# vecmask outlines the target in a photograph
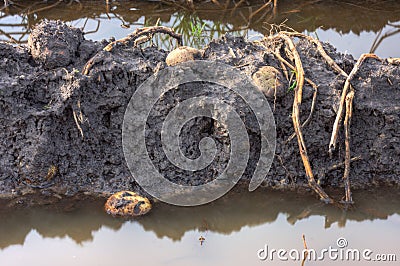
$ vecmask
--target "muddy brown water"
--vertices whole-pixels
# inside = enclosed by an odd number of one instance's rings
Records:
[[[327,255],[323,261],[307,261],[305,265],[397,265],[400,258],[398,239],[400,232],[400,193],[394,190],[355,192],[356,209],[346,212],[335,207],[323,205],[313,195],[259,190],[253,193],[233,193],[211,204],[193,208],[181,208],[157,203],[149,215],[133,220],[116,219],[105,214],[102,207],[105,200],[87,200],[79,203],[72,201],[32,208],[23,207],[26,202],[2,202],[0,210],[0,265],[110,265],[115,263],[157,265],[301,265],[301,260],[294,261],[290,258],[286,261],[269,257],[262,262],[256,253],[267,245],[270,249],[303,250],[302,233],[306,238],[307,246],[318,251],[331,247],[339,250],[356,249],[360,251],[369,249],[373,252],[371,256],[393,254],[397,262],[357,261],[342,259],[332,259]],[[356,57],[365,52],[374,52],[383,57],[400,57],[398,46],[400,39],[400,1],[394,1],[335,1],[280,1],[277,10],[261,9],[264,2],[255,1],[251,6],[232,5],[217,7],[212,2],[200,5],[193,11],[175,4],[139,1],[115,1],[108,5],[100,1],[84,1],[79,3],[72,1],[59,2],[55,1],[14,1],[15,5],[0,12],[0,39],[21,43],[26,42],[30,30],[42,19],[61,19],[85,30],[87,38],[97,40],[124,37],[137,27],[159,24],[172,27],[185,36],[185,44],[197,47],[201,47],[212,38],[218,37],[227,32],[254,39],[270,31],[266,22],[279,24],[287,19],[286,25],[299,31],[308,33],[322,40],[331,42],[340,51],[352,54]],[[171,46],[168,40],[158,36],[154,39],[154,43],[167,49]],[[205,22],[204,29],[198,37],[187,37],[193,34],[192,25],[202,26]],[[340,237],[347,241],[347,247],[339,249],[337,241]],[[201,246],[199,240],[200,236],[206,239]]]
[[[395,255],[398,262],[380,262],[366,261],[361,257],[360,261],[347,260],[328,256],[321,261],[306,261],[307,265],[397,265],[400,258],[400,249],[398,243],[400,232],[400,194],[398,190],[368,191],[354,193],[357,203],[355,209],[347,212],[318,202],[314,196],[309,193],[282,192],[259,189],[253,193],[235,191],[210,204],[198,207],[176,207],[160,203],[155,204],[154,209],[146,216],[136,219],[128,220],[113,218],[102,211],[104,200],[86,200],[82,203],[61,200],[58,204],[32,208],[22,207],[16,202],[2,204],[0,224],[0,257],[1,265],[111,265],[122,263],[126,265],[284,265],[301,265],[301,261],[294,261],[287,255],[289,261],[282,261],[276,257],[259,260],[257,253],[267,245],[269,249],[303,250],[302,234],[305,235],[308,248],[316,250],[319,256],[322,249],[355,250],[372,250],[371,258],[378,254]],[[346,247],[338,248],[337,240],[341,238],[348,243]],[[8,204],[15,206],[16,210],[3,207]],[[201,246],[199,240],[200,236],[205,239]]]

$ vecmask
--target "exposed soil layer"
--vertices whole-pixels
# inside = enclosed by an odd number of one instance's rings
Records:
[[[95,194],[108,194],[123,190],[140,191],[127,167],[123,154],[121,129],[126,107],[135,90],[151,75],[166,67],[165,59],[169,52],[153,47],[142,48],[138,47],[117,46],[111,52],[101,51],[107,42],[86,41],[79,29],[72,28],[60,22],[49,21],[38,25],[29,38],[29,47],[0,43],[0,197],[16,197],[37,191],[45,195],[74,195],[79,192]],[[350,176],[352,187],[362,188],[373,185],[399,186],[400,179],[400,67],[384,60],[367,59],[351,83],[356,90],[351,131],[351,156],[361,156],[360,160],[352,162]],[[331,158],[328,153],[328,145],[345,78],[335,73],[325,62],[312,44],[301,39],[296,44],[307,76],[319,86],[315,111],[310,124],[303,129],[309,157],[319,183],[323,186],[342,187],[343,168],[331,169],[332,165],[344,163],[344,133],[339,138],[340,146]],[[212,119],[198,118],[186,124],[181,133],[182,151],[189,157],[195,158],[200,154],[196,144],[206,136],[214,139],[220,152],[215,161],[206,171],[194,178],[188,173],[177,173],[176,168],[163,158],[157,132],[168,111],[180,101],[188,97],[198,89],[206,90],[207,95],[221,97],[238,109],[245,108],[239,100],[214,84],[204,88],[197,83],[178,88],[159,100],[148,124],[148,149],[153,152],[153,162],[166,177],[180,183],[197,185],[207,182],[220,173],[229,160],[229,136],[221,135],[221,125]],[[288,91],[268,99],[274,114],[277,132],[276,157],[264,184],[269,187],[287,189],[302,187],[307,183],[296,140],[284,143],[293,132],[292,116],[293,92]],[[281,64],[268,50],[268,43],[264,45],[246,41],[242,38],[225,36],[208,44],[204,49],[201,59],[219,61],[236,67],[251,77],[258,69],[266,65],[272,66],[281,71]],[[324,48],[339,66],[349,74],[355,62],[353,56],[340,54],[331,45],[324,43]],[[259,131],[249,130],[251,145],[250,159],[243,180],[249,180],[254,169],[259,148]],[[303,91],[302,122],[307,118],[311,106],[313,89],[306,84]],[[82,75],[81,71],[86,62],[96,54],[96,60],[88,75]],[[255,120],[249,119],[246,125],[251,129],[255,127]],[[289,81],[283,80],[283,85],[289,88]]]

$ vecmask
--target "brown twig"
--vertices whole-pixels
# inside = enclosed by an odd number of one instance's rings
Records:
[[[302,261],[301,266],[304,266],[306,259],[309,253],[308,251],[308,247],[306,241],[305,236],[306,235],[302,234],[303,245],[304,247],[303,257]]]
[[[375,39],[370,49],[370,53],[374,53],[377,49],[384,39],[388,38],[397,34],[400,33],[400,29],[397,29],[397,30],[390,32],[385,33],[385,34],[380,37],[379,37],[381,33],[382,29],[379,33]]]
[[[341,75],[347,77],[343,88],[337,115],[333,127],[331,138],[329,145],[329,153],[332,154],[332,150],[335,148],[340,124],[342,119],[344,104],[346,104],[346,114],[344,123],[345,137],[345,147],[346,151],[345,158],[345,162],[340,164],[336,168],[332,167],[329,171],[344,165],[345,168],[343,178],[345,189],[345,199],[344,203],[353,203],[350,186],[350,162],[361,159],[361,157],[351,158],[350,147],[350,128],[352,113],[352,105],[355,93],[354,89],[350,83],[366,58],[375,58],[380,60],[375,54],[363,54],[357,61],[349,75],[340,68],[332,58],[327,55],[322,45],[318,40],[300,33],[282,31],[268,38],[273,39],[280,39],[284,41],[289,51],[285,50],[287,57],[295,63],[295,67],[280,55],[281,47],[275,44],[275,49],[273,52],[275,56],[282,64],[287,66],[296,73],[296,84],[294,96],[294,100],[292,113],[292,117],[295,133],[288,138],[287,142],[297,136],[300,153],[306,173],[310,187],[314,189],[322,199],[330,203],[334,203],[332,199],[327,195],[315,180],[307,154],[306,148],[301,130],[311,119],[311,116],[315,108],[317,92],[317,85],[304,78],[304,72],[298,52],[296,50],[291,37],[303,37],[316,45],[317,49],[328,65],[332,67],[334,71]],[[315,88],[310,114],[306,121],[300,126],[300,109],[302,92],[302,88],[305,80]],[[349,87],[351,91],[348,93]]]
[[[280,55],[279,50],[279,48],[277,48],[273,53],[277,58],[280,62],[289,67],[291,70],[296,71],[296,68]],[[305,81],[309,83],[313,88],[317,88],[318,86],[313,82],[310,79],[306,78],[305,77]],[[287,70],[285,75],[286,77],[287,75]]]
[[[381,60],[374,54],[362,54],[354,66],[352,70],[348,76],[345,82],[344,88],[343,88],[339,106],[334,124],[332,133],[329,145],[329,152],[331,155],[333,151],[336,147],[336,143],[338,135],[339,129],[339,125],[342,119],[343,113],[343,109],[348,90],[351,85],[350,83],[353,78],[356,74],[361,65],[366,58],[375,58]]]
[[[276,107],[277,93],[277,89],[278,77],[276,74],[275,78],[274,87],[274,98],[273,111],[275,114]]]
[[[307,154],[307,150],[301,129],[300,122],[300,109],[299,107],[301,103],[303,84],[304,86],[304,70],[301,61],[300,57],[291,38],[285,34],[279,33],[274,38],[279,38],[285,41],[293,56],[296,70],[296,86],[294,90],[294,99],[292,113],[292,119],[294,127],[295,132],[297,137],[300,154],[302,159],[309,185],[320,197],[323,200],[330,203],[333,203],[333,201],[320,186],[316,182],[312,171],[310,162]]]
[[[230,16],[233,16],[233,14],[236,10],[245,0],[241,0],[237,3],[236,3],[231,11]]]
[[[304,70],[302,66],[301,60],[299,55],[291,38],[283,33],[279,33],[276,37],[283,39],[288,46],[288,47],[291,52],[295,63],[296,79],[297,81],[295,90],[297,90],[297,103],[301,105],[302,99],[302,93],[304,82]]]
[[[286,79],[287,80],[289,80],[288,72],[286,67],[284,63],[282,62],[280,62],[281,66],[281,68]]]
[[[90,71],[93,66],[94,65],[102,60],[101,59],[101,58],[99,54],[98,53],[95,55],[90,59],[88,61],[84,66],[82,70],[82,74],[84,75],[88,75]]]
[[[81,110],[80,102],[78,99],[77,105],[79,114],[78,116],[74,109],[75,108],[72,108],[73,116],[75,123],[80,134],[83,140],[84,138],[84,134],[81,126],[80,125],[83,121],[83,116]]]
[[[309,83],[313,88],[314,90],[313,97],[312,101],[311,108],[309,115],[306,120],[302,123],[301,128],[305,127],[311,120],[312,115],[315,109],[316,99],[317,97],[318,87],[314,82],[307,78],[305,78],[305,81]],[[294,71],[296,71],[295,67],[293,66],[286,60],[281,56],[279,52],[279,48],[278,48],[273,52],[276,58],[282,63],[287,66]],[[286,143],[290,142],[296,135],[296,133],[294,133],[284,142]]]
[[[211,0],[214,4],[221,8],[222,8],[222,5],[217,1],[219,0]]]
[[[350,204],[348,203],[353,203],[351,193],[349,176],[350,172],[350,162],[351,158],[350,149],[350,127],[352,115],[352,105],[354,97],[354,90],[351,90],[346,97],[346,113],[344,122],[345,136],[345,166],[343,178],[344,182],[345,192],[345,203]]]
[[[326,173],[336,170],[343,167],[346,164],[343,162],[336,164],[332,166],[326,170]],[[350,162],[354,162],[357,161],[362,160],[362,156],[357,156],[352,158],[351,157]]]
[[[0,35],[3,35],[9,38],[9,41],[17,44],[19,43],[13,36],[8,33],[7,33],[0,29]]]
[[[172,29],[164,26],[151,26],[153,27],[149,27],[139,28],[137,29],[126,37],[123,38],[112,42],[107,45],[103,50],[108,52],[112,51],[114,47],[118,44],[122,44],[126,45],[132,42],[134,44],[135,40],[144,35],[148,35],[146,36],[152,35],[156,33],[162,33],[167,34],[174,38],[178,40],[179,45],[182,45],[182,35],[174,32]]]
[[[400,58],[388,58],[386,59],[389,64],[396,65],[400,65]],[[388,82],[391,84],[389,85],[393,85],[391,81],[388,79]]]
[[[334,71],[335,71],[339,74],[344,75],[342,76],[346,77],[348,76],[346,72],[339,67],[336,63],[325,51],[320,41],[310,36],[302,34],[303,33],[293,32],[282,32],[285,34],[289,36],[293,36],[303,38],[308,40],[316,45],[317,50],[323,58],[327,63],[328,65],[332,67]]]
[[[63,0],[60,0],[55,3],[51,5],[46,6],[42,8],[37,9],[32,11],[27,12],[26,15],[28,15],[39,12],[50,9],[54,7],[55,7],[60,4]]]
[[[303,128],[308,125],[311,120],[313,113],[315,109],[316,102],[318,90],[316,89],[318,88],[314,83],[315,87],[313,85],[314,90],[312,102],[310,112],[306,120],[302,123],[301,128]],[[285,142],[286,143],[290,142],[296,135],[294,132]],[[311,80],[310,82],[312,82]]]
[[[100,24],[101,24],[100,20],[97,20],[97,25],[95,29],[93,30],[84,32],[84,35],[86,35],[98,32],[99,28],[100,28]],[[86,20],[82,28],[82,32],[84,30],[87,22],[87,20]]]
[[[275,156],[279,159],[278,160],[280,163],[283,169],[285,170],[286,174],[286,175],[290,175],[290,173],[286,166],[284,164],[282,157],[280,155],[276,154]]]
[[[242,67],[250,65],[250,63],[245,63],[243,64],[233,66],[236,68],[242,68]]]
[[[144,41],[150,40],[152,35],[156,33],[165,33],[178,40],[178,44],[182,46],[182,35],[174,32],[171,28],[166,27],[162,26],[154,26],[150,27],[146,27],[137,29],[126,37],[112,42],[107,45],[107,46],[103,48],[103,51],[111,52],[117,44],[122,44],[126,45],[132,43],[136,46]],[[98,52],[97,54],[90,59],[85,65],[82,70],[82,75],[88,75],[92,66],[101,60]]]
[[[277,13],[278,0],[274,0],[273,5],[273,15],[274,17],[278,14]]]
[[[250,22],[252,18],[257,14],[267,7],[271,5],[272,0],[270,0],[254,12],[250,14],[249,19]]]

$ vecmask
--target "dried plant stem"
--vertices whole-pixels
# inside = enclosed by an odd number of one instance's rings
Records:
[[[351,80],[353,79],[361,65],[366,58],[373,58],[380,59],[374,54],[362,54],[354,66],[352,70],[348,76],[345,82],[344,87],[342,91],[339,107],[337,113],[337,114],[333,127],[333,129],[329,145],[329,152],[331,155],[333,151],[336,147],[336,145],[339,129],[339,125],[342,119],[343,114],[343,110],[348,89],[351,87]]]
[[[313,88],[314,90],[313,97],[312,101],[311,108],[309,115],[306,120],[302,123],[301,128],[303,128],[311,121],[312,115],[315,109],[316,99],[317,97],[318,87],[314,82],[307,78],[305,78],[305,81],[310,84]],[[274,54],[280,62],[289,67],[291,70],[296,71],[296,68],[293,66],[286,60],[281,56],[279,52],[279,48],[277,48],[276,50],[275,48]],[[296,135],[296,133],[294,133],[284,142],[286,143],[290,142]]]
[[[112,42],[107,45],[107,46],[103,48],[103,51],[111,52],[117,44],[122,44],[127,45],[130,43],[137,45],[143,42],[150,40],[152,35],[156,33],[162,33],[167,34],[174,38],[178,40],[178,44],[182,46],[182,35],[174,32],[171,28],[166,27],[162,26],[154,26],[150,27],[146,27],[137,29],[126,37]],[[88,75],[93,65],[97,63],[100,59],[99,53],[95,54],[85,65],[82,70],[82,75]]]
[[[302,237],[304,249],[305,252],[303,253],[303,257],[301,265],[304,266],[305,264],[306,259],[309,253],[308,251],[308,247],[306,241],[305,236],[306,235],[302,234]]]
[[[346,164],[343,162],[336,164],[332,166],[326,170],[326,173],[329,172],[336,170],[343,167]],[[358,161],[362,159],[362,157],[361,156],[357,156],[352,158],[348,161],[353,162]]]
[[[284,40],[292,54],[294,60],[296,71],[296,86],[294,90],[294,99],[292,113],[292,119],[294,127],[295,132],[297,137],[300,154],[302,159],[309,185],[320,197],[323,200],[330,203],[334,202],[317,183],[315,180],[311,167],[307,153],[307,151],[300,125],[300,107],[302,95],[302,90],[304,83],[304,70],[299,55],[291,38],[284,34],[279,33],[273,38],[278,38]]]
[[[280,55],[279,50],[280,49],[276,49],[273,53],[277,58],[279,60],[285,65],[291,69],[291,70],[296,71],[296,68]],[[314,82],[307,78],[304,78],[306,82],[308,82],[315,90],[318,87]],[[287,71],[286,72],[285,76],[288,76]]]
[[[76,112],[74,107],[73,110],[73,117],[78,130],[83,140],[84,138],[84,134],[81,126],[80,125],[83,121],[83,116],[81,110],[80,102],[78,99],[77,106],[77,110],[79,115],[78,116]]]
[[[301,105],[302,99],[302,93],[304,82],[304,70],[302,66],[301,60],[299,55],[291,38],[285,34],[279,33],[276,37],[283,39],[288,46],[288,47],[292,54],[295,65],[296,79],[297,83],[296,84],[297,96],[297,103]]]
[[[325,51],[321,43],[317,40],[309,36],[296,32],[281,31],[275,35],[268,37],[275,47],[273,53],[282,65],[286,66],[294,71],[296,75],[296,86],[294,92],[294,100],[292,112],[292,117],[295,133],[288,138],[287,142],[297,136],[300,154],[304,165],[309,185],[323,200],[330,203],[334,203],[333,201],[315,181],[308,156],[306,147],[301,129],[310,121],[316,104],[317,91],[318,87],[311,80],[304,78],[304,70],[298,53],[291,38],[296,37],[304,38],[316,45],[318,51],[322,57],[333,70],[346,78],[339,104],[337,115],[335,120],[329,145],[329,152],[331,155],[336,146],[340,124],[342,120],[344,105],[346,110],[344,125],[345,135],[345,162],[334,166],[330,171],[340,167],[344,165],[344,169],[343,180],[345,188],[345,199],[344,203],[353,203],[350,186],[350,162],[361,159],[361,157],[351,158],[350,147],[350,128],[352,113],[352,105],[355,94],[354,89],[350,83],[356,74],[363,62],[367,58],[375,58],[380,60],[375,54],[363,54],[357,61],[349,75],[340,68],[336,63]],[[313,97],[310,114],[304,123],[300,127],[300,107],[302,100],[302,90],[305,80],[315,89]],[[281,56],[281,52],[282,40],[286,46],[285,52],[287,58],[294,62],[294,66]]]
[[[257,14],[267,7],[271,5],[272,0],[270,0],[254,12],[250,14],[249,19],[250,20]]]
[[[42,8],[37,9],[32,11],[27,12],[26,15],[29,15],[39,12],[50,9],[54,7],[55,7],[60,4],[63,0],[58,0],[57,2],[51,5],[46,6]]]
[[[345,166],[343,178],[345,190],[345,203],[353,203],[351,193],[349,176],[350,174],[350,163],[351,159],[350,148],[350,127],[352,115],[352,107],[354,96],[354,90],[351,90],[346,97],[346,113],[344,122],[345,136]]]
[[[172,29],[164,26],[151,26],[153,27],[149,27],[139,28],[137,29],[126,37],[123,38],[112,42],[107,45],[107,46],[102,50],[111,52],[113,48],[118,44],[124,44],[126,45],[131,42],[133,43],[140,37],[146,35],[148,36],[157,33],[162,33],[167,34],[174,38],[178,40],[179,45],[182,45],[182,35],[174,32]]]
[[[342,76],[347,77],[348,76],[346,72],[339,67],[336,63],[325,51],[320,41],[310,36],[302,34],[303,33],[293,32],[282,32],[285,34],[289,36],[293,36],[302,38],[306,39],[311,42],[315,44],[317,48],[317,50],[327,63],[330,66],[339,74],[344,75]]]

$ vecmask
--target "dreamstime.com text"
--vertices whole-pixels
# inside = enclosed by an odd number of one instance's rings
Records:
[[[262,248],[257,251],[257,255],[260,260],[265,261],[301,261],[305,260],[314,261],[323,261],[327,260],[338,261],[363,261],[386,262],[394,262],[398,260],[396,254],[382,253],[374,253],[374,251],[370,249],[364,249],[348,248],[348,243],[346,239],[341,237],[337,239],[335,247],[330,246],[321,250],[309,249],[297,250],[299,249],[290,249],[292,250],[270,248],[267,244]]]

